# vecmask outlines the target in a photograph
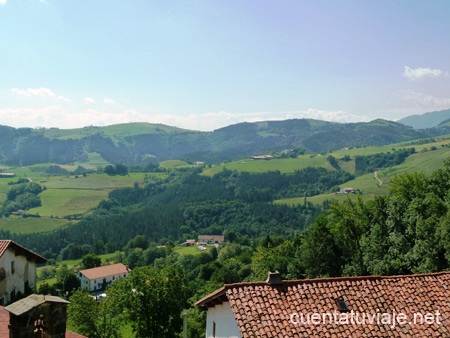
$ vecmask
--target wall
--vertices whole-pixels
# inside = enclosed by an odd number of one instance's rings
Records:
[[[36,285],[36,266],[35,262],[27,260],[27,257],[21,255],[17,256],[15,255],[15,251],[11,249],[7,249],[0,259],[0,267],[4,268],[7,277],[2,281],[0,281],[0,299],[3,298],[4,305],[8,305],[11,300],[11,293],[17,294],[19,292],[24,293],[25,289],[25,282],[27,282],[30,288],[34,289]],[[11,262],[14,262],[14,272],[11,271]]]
[[[230,307],[229,302],[225,302],[221,304],[208,309],[207,315],[206,332],[206,338],[241,338],[234,316]],[[213,324],[215,321],[215,337],[213,334]]]
[[[107,286],[111,285],[113,283],[119,279],[124,277],[123,273],[117,274],[112,276],[108,276],[104,278],[99,278],[94,280],[90,280],[80,273],[78,273],[78,276],[80,280],[81,286],[81,288],[87,291],[92,291],[101,290],[104,282],[104,279],[106,279]],[[128,276],[127,272],[125,275]]]

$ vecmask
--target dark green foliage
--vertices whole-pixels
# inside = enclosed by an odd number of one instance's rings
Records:
[[[90,269],[92,268],[101,266],[101,258],[98,256],[92,253],[85,255],[82,258],[82,264],[84,269]]]
[[[68,173],[68,171],[67,170],[63,168],[58,165],[52,165],[45,169],[45,172],[49,175],[67,175]]]
[[[327,158],[327,160],[334,169],[339,170],[341,169],[337,160],[334,156],[330,155]]]
[[[403,174],[393,180],[389,195],[378,197],[372,201],[363,202],[360,198],[357,202],[348,201],[341,203],[334,203],[329,210],[326,220],[322,220],[311,228],[305,236],[305,244],[309,249],[304,251],[303,263],[306,267],[307,274],[313,277],[326,274],[339,275],[351,275],[378,274],[383,275],[421,273],[440,271],[450,268],[450,248],[448,244],[450,238],[448,194],[450,187],[450,161],[446,159],[445,168],[433,173],[429,178],[420,173]],[[328,253],[323,256],[315,249],[325,250],[324,243],[339,266],[331,264]],[[340,252],[334,249],[336,244]]]
[[[42,187],[38,184],[34,182],[28,182],[26,183],[21,183],[12,185],[7,194],[7,199],[3,205],[3,212],[5,215],[9,215],[13,212],[19,210],[28,210],[28,209],[41,206],[41,200],[37,195],[43,191]]]
[[[182,324],[181,312],[187,305],[188,294],[186,288],[187,282],[181,270],[178,268],[170,266],[160,268],[144,267],[133,270],[129,278],[119,280],[112,286],[108,296],[114,298],[122,300],[122,306],[128,310],[127,315],[132,324],[133,330],[137,337],[163,337],[171,338],[176,337],[181,330]]]
[[[71,295],[73,291],[80,287],[80,281],[73,270],[69,269],[65,266],[61,266],[63,267],[59,268],[56,274],[56,279],[55,288],[59,291],[60,295]]]
[[[389,167],[403,163],[407,157],[415,152],[415,148],[409,148],[396,151],[392,153],[379,153],[370,155],[362,156],[355,156],[355,170],[357,175],[362,175],[366,173],[370,173],[377,170],[381,170],[383,168]]]
[[[118,164],[114,166],[110,165],[107,165],[104,169],[104,171],[107,175],[112,176],[118,175],[120,176],[124,176],[128,175],[128,169],[125,165],[119,164]]]

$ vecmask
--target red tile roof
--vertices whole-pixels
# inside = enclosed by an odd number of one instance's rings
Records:
[[[6,251],[6,250],[10,248],[10,249],[14,250],[19,253],[24,255],[31,259],[36,261],[36,263],[43,263],[47,262],[47,259],[29,250],[15,242],[11,240],[0,240],[0,258]]]
[[[9,323],[9,312],[5,310],[3,306],[0,306],[0,338],[9,338],[9,331],[8,327]],[[70,331],[66,331],[66,338],[88,338],[84,336]]]
[[[6,311],[3,306],[0,306],[0,338],[9,338],[9,331],[8,327],[9,321],[9,312]]]
[[[195,304],[204,310],[228,300],[239,330],[243,338],[258,337],[394,337],[450,337],[450,272],[402,276],[385,276],[353,277],[283,281],[282,285],[269,285],[265,282],[251,282],[225,285],[199,301]],[[340,312],[336,303],[337,299],[343,299],[347,304],[349,312]],[[428,323],[420,316],[428,316]],[[337,317],[331,317],[335,312]]]
[[[108,265],[89,269],[80,270],[79,272],[84,275],[84,276],[90,280],[109,277],[110,276],[121,274],[125,274],[131,271],[128,267],[121,263],[117,263],[117,264]]]

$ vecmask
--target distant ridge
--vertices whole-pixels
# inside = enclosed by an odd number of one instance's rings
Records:
[[[397,121],[399,123],[409,126],[413,127],[415,129],[422,129],[433,128],[437,126],[446,120],[450,119],[450,109],[445,110],[430,112],[419,115],[414,115],[408,116]]]

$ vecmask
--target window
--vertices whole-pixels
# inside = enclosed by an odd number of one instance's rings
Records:
[[[344,299],[343,298],[339,298],[341,299],[336,300],[336,304],[338,305],[339,311],[344,312],[349,312],[349,309]]]
[[[214,338],[216,337],[216,323],[217,322],[213,321],[212,336]]]
[[[11,274],[14,274],[15,272],[15,263],[13,260],[11,263]]]

